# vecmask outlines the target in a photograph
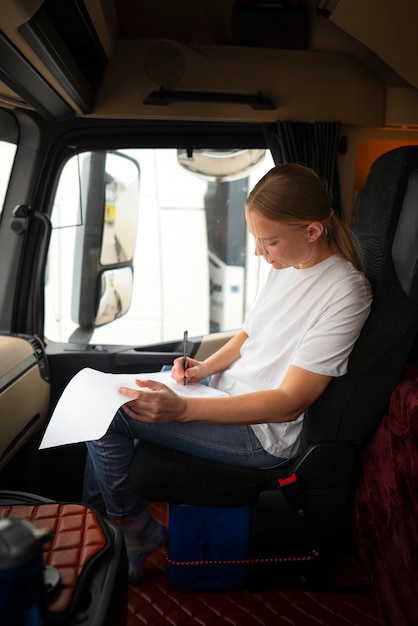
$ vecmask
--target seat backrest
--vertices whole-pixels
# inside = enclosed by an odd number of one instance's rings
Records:
[[[418,146],[409,146],[396,149],[382,155],[372,166],[364,188],[359,194],[356,204],[353,228],[364,254],[365,272],[372,285],[374,297],[370,315],[350,356],[348,374],[333,380],[325,392],[307,412],[302,438],[305,449],[309,444],[324,441],[350,441],[361,444],[368,438],[383,415],[391,394],[401,374],[415,340],[418,324]]]

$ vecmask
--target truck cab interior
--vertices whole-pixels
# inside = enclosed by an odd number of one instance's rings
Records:
[[[3,0],[0,16],[0,494],[0,521],[27,518],[59,539],[61,519],[77,519],[83,541],[95,545],[81,565],[65,554],[73,583],[61,573],[56,548],[43,543],[44,559],[61,580],[49,605],[44,623],[115,625],[211,623],[270,624],[306,623],[410,626],[418,621],[416,571],[416,442],[418,289],[416,272],[418,244],[418,44],[415,31],[418,9],[412,0],[146,0]],[[142,586],[127,587],[123,543],[118,527],[83,510],[81,496],[86,453],[83,442],[40,450],[40,442],[66,385],[83,368],[128,375],[159,371],[183,353],[183,331],[188,330],[188,355],[206,359],[239,330],[266,277],[266,266],[256,263],[254,245],[243,220],[244,201],[255,182],[275,164],[295,161],[312,167],[327,183],[335,211],[358,235],[374,296],[372,312],[350,358],[348,374],[336,380],[306,413],[301,456],[287,472],[255,471],[207,461],[157,446],[139,444],[130,476],[168,526],[168,548],[150,558]],[[220,527],[231,527],[240,541],[239,557],[210,553],[209,542],[219,539]],[[209,541],[192,557],[172,553],[172,546],[187,544],[197,525],[204,526]],[[184,272],[185,254],[194,261]]]

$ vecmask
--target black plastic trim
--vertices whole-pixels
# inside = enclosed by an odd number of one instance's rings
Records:
[[[40,59],[62,86],[83,113],[90,113],[94,100],[93,91],[77,65],[45,12],[39,11],[35,18],[20,26],[19,31]]]
[[[17,49],[12,44],[2,32],[0,32],[0,57],[2,61],[0,71],[0,79],[21,98],[30,105],[43,117],[48,120],[61,119],[68,118],[74,114],[70,107],[54,90],[42,77],[37,71]]]
[[[211,92],[172,91],[161,88],[160,90],[150,93],[145,99],[143,103],[147,105],[165,106],[179,102],[206,103],[239,104],[247,105],[256,110],[275,110],[276,106],[272,100],[266,97],[260,91],[254,96],[246,94],[238,94]]]

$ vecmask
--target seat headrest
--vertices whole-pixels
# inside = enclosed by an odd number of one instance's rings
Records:
[[[362,247],[365,259],[365,271],[374,289],[385,262],[392,261],[398,279],[406,295],[418,303],[418,157],[418,146],[405,146],[385,153],[373,163],[365,185],[358,197],[355,210],[353,229]]]

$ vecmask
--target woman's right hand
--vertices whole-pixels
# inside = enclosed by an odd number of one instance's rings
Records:
[[[196,383],[207,377],[210,373],[205,362],[198,361],[187,356],[187,363],[186,372],[184,369],[184,361],[183,357],[178,357],[173,362],[173,366],[171,373],[172,378],[179,384],[183,384],[184,380],[182,379],[186,378],[186,383]]]

